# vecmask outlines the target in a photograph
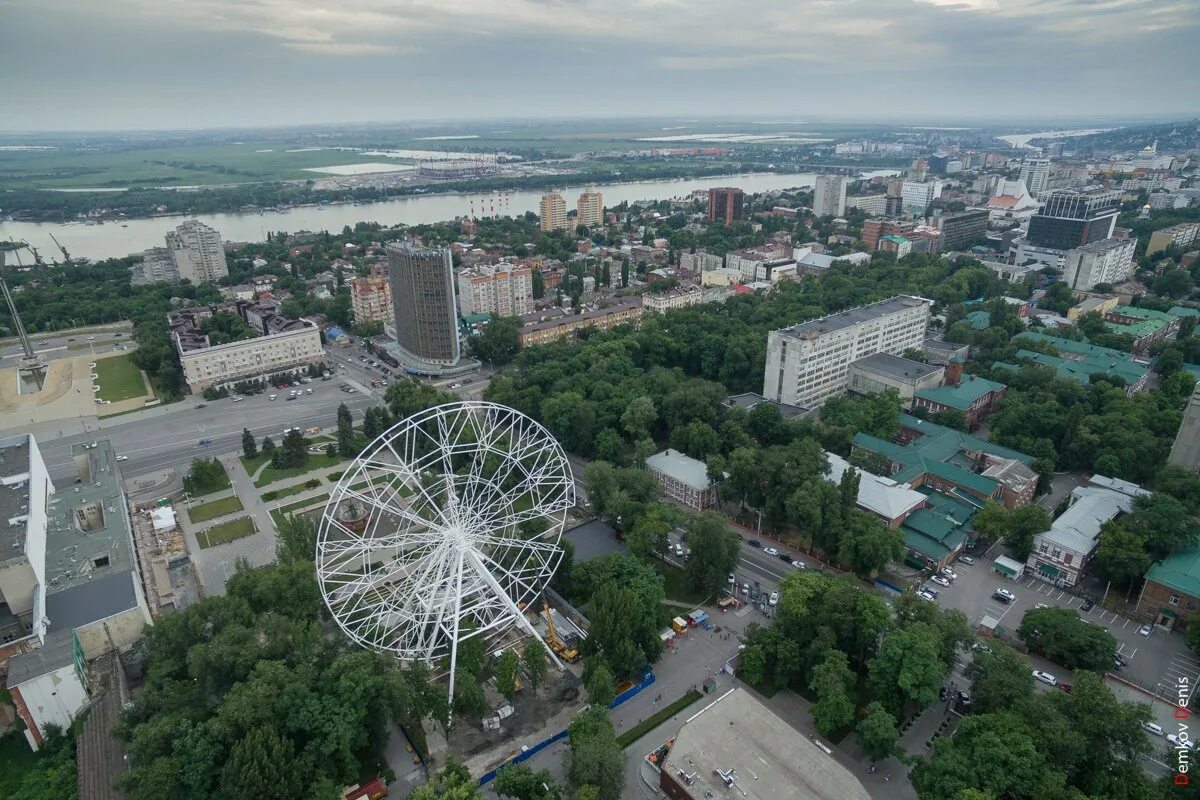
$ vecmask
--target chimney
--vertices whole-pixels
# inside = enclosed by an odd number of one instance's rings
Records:
[[[964,365],[961,357],[954,357],[946,366],[944,372],[944,385],[958,386],[961,382]]]

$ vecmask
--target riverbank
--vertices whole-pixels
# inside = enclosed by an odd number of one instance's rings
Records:
[[[24,240],[44,253],[56,252],[51,234],[75,256],[93,259],[120,258],[162,245],[164,234],[175,226],[180,215],[197,219],[219,230],[224,240],[236,242],[264,242],[269,232],[309,230],[337,231],[360,222],[372,222],[387,226],[436,223],[473,214],[477,216],[517,216],[538,211],[541,189],[502,191],[478,188],[470,192],[456,192],[445,186],[438,192],[423,192],[371,202],[308,203],[273,212],[258,212],[164,214],[95,225],[39,222],[0,222],[0,239]],[[749,194],[810,187],[816,182],[814,172],[730,172],[696,177],[651,179],[599,183],[573,176],[558,176],[549,184],[562,192],[569,208],[574,206],[578,195],[589,186],[601,187],[606,207],[626,202],[665,200],[724,185],[736,185]],[[862,172],[863,177],[896,174],[896,169]]]

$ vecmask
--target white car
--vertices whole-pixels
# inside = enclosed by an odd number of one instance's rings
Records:
[[[777,590],[776,592],[772,592],[769,598],[769,605],[773,606],[777,605],[779,596]]]
[[[232,402],[239,402],[245,399],[243,396],[236,396],[236,395],[232,397]]]
[[[1164,729],[1158,724],[1152,722],[1144,723],[1143,727],[1147,732],[1157,736],[1164,736]]]
[[[750,587],[748,583],[743,583],[741,589],[741,593],[748,596]]]
[[[952,581],[957,579],[957,574],[951,569],[948,567],[944,568],[940,571],[940,575],[941,575],[947,578]]]
[[[1038,603],[1035,605],[1035,609],[1044,609],[1048,608],[1047,604],[1043,603]]]
[[[935,575],[930,578],[930,581],[939,585],[943,587],[950,587],[950,581],[946,578],[940,575]]]
[[[1145,637],[1149,637],[1152,632],[1152,626],[1149,624],[1143,624],[1138,630],[1139,635]]]
[[[804,569],[806,566],[804,562],[799,560],[793,560],[791,563],[794,568],[800,569]]]
[[[1057,678],[1052,674],[1038,670],[1033,670],[1032,673],[1033,677],[1037,680],[1051,686],[1056,686],[1058,682]]]
[[[309,388],[305,390],[307,394],[313,394],[313,389],[311,388]]]
[[[916,593],[917,596],[927,601],[931,602],[935,602],[935,597],[924,590],[918,590]]]
[[[992,596],[1010,603],[1016,601],[1016,595],[1008,589],[1001,588],[997,588]]]
[[[1195,748],[1194,742],[1189,738],[1185,739],[1180,737],[1174,733],[1166,734],[1166,737],[1173,747],[1177,748],[1181,748],[1185,747],[1190,750]]]
[[[772,547],[763,548],[763,552],[768,555],[775,556],[779,556],[779,549]]]
[[[730,585],[734,585],[736,582],[736,577],[734,573],[729,573],[727,581]]]
[[[276,400],[277,396],[276,394],[270,394],[268,399],[272,401]]]
[[[120,462],[128,460],[128,456],[123,455],[119,455],[117,456],[116,457],[116,461]]]

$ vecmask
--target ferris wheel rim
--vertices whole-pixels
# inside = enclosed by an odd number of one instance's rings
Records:
[[[322,512],[314,558],[322,599],[339,628],[357,644],[408,660],[431,660],[454,652],[461,640],[513,625],[514,611],[524,608],[540,594],[563,555],[559,544],[569,508],[574,505],[574,478],[563,448],[541,424],[515,409],[486,401],[459,401],[426,408],[395,423],[374,440],[339,478]],[[344,502],[363,503],[368,528],[357,534],[337,515]],[[536,519],[544,529],[530,535],[521,525]],[[453,468],[470,454],[470,468],[465,475]],[[375,469],[389,476],[381,484],[386,497],[378,492]],[[386,514],[397,523],[378,530]],[[440,461],[441,473],[427,470]],[[489,457],[495,468],[485,476]],[[379,563],[380,556],[390,554],[391,561]],[[413,493],[401,498],[400,487]],[[425,444],[420,456],[415,443]],[[523,499],[529,507],[516,508]]]

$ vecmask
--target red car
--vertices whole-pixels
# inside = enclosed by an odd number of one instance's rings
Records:
[[[1072,690],[1072,685],[1067,683],[1059,682],[1058,687],[1062,691],[1069,694]]]

